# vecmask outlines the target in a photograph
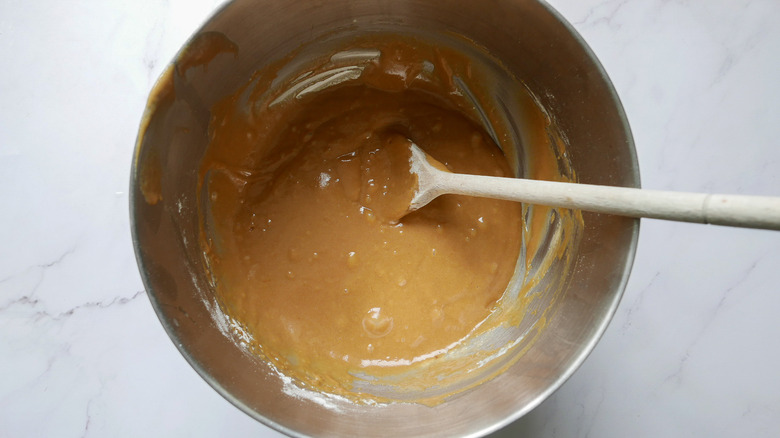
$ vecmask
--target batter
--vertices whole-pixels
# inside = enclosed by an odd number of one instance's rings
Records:
[[[350,394],[356,374],[379,375],[418,366],[447,353],[462,342],[491,314],[512,277],[521,246],[522,212],[520,203],[447,195],[404,217],[405,205],[392,195],[394,186],[411,186],[408,159],[396,146],[409,138],[453,172],[513,177],[504,155],[482,128],[463,112],[441,54],[433,47],[387,41],[377,44],[378,55],[360,64],[359,75],[306,94],[276,91],[258,79],[212,109],[211,142],[200,171],[202,194],[208,207],[203,214],[206,252],[223,307],[251,335],[257,350],[280,370],[308,386],[333,393]],[[296,89],[294,80],[285,90]]]

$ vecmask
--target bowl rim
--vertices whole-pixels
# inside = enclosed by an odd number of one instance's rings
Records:
[[[141,118],[133,152],[129,185],[129,208],[131,235],[135,257],[143,284],[155,313],[172,342],[187,362],[203,380],[227,401],[255,420],[287,436],[305,438],[309,436],[264,416],[236,397],[209,373],[184,345],[177,331],[164,312],[148,275],[149,271],[140,247],[137,213],[135,206],[138,200],[139,174],[139,162],[146,126],[156,109],[154,101],[155,91],[165,84],[169,73],[182,53],[205,28],[211,22],[224,13],[233,4],[234,0],[226,0],[210,13],[182,45],[157,78],[151,89]],[[630,241],[625,254],[625,264],[614,294],[600,323],[595,328],[594,332],[568,367],[543,391],[529,403],[491,425],[465,435],[467,437],[483,437],[504,428],[535,409],[561,387],[581,366],[604,335],[615,314],[626,289],[634,263],[638,246],[640,219],[634,218],[631,223]],[[559,23],[564,26],[592,63],[615,106],[617,116],[626,136],[625,150],[628,154],[632,177],[630,183],[635,188],[641,188],[640,170],[635,144],[625,110],[613,84],[595,53],[576,29],[554,7],[544,0],[533,0],[541,6]]]

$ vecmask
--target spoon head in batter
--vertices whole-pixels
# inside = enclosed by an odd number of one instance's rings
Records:
[[[409,212],[413,197],[417,194],[418,182],[418,174],[411,168],[416,160],[414,153],[415,149],[424,154],[417,146],[402,135],[392,134],[382,141],[381,146],[363,154],[360,203],[371,211],[381,220],[392,223],[396,223]]]

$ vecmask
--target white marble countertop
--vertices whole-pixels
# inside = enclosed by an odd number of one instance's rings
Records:
[[[186,39],[221,1],[201,0],[5,1],[0,4],[0,188],[0,437],[85,436],[138,437],[280,436],[227,403],[193,371],[163,331],[145,294],[134,259],[128,217],[128,179],[135,136],[147,94],[158,75]],[[547,437],[780,436],[780,233],[643,220],[635,266],[620,308],[600,344],[576,374],[542,406],[497,435]],[[581,33],[603,63],[623,101],[635,138],[645,188],[780,196],[780,5],[776,0],[552,0],[553,4]]]

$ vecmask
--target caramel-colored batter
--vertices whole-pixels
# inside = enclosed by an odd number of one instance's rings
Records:
[[[378,53],[360,52],[346,68],[335,55],[324,70],[302,75],[280,86],[270,84],[275,75],[261,71],[249,85],[212,108],[211,141],[200,172],[206,252],[223,308],[250,334],[258,351],[277,368],[306,385],[329,392],[351,394],[354,376],[381,375],[424,365],[462,344],[493,312],[514,273],[521,245],[522,211],[520,203],[447,195],[404,217],[405,203],[392,195],[394,187],[411,186],[408,159],[400,149],[387,147],[409,139],[454,172],[512,177],[506,158],[490,137],[463,109],[468,107],[452,82],[446,49],[401,39],[380,39],[369,44]],[[324,77],[325,87],[306,79]]]

